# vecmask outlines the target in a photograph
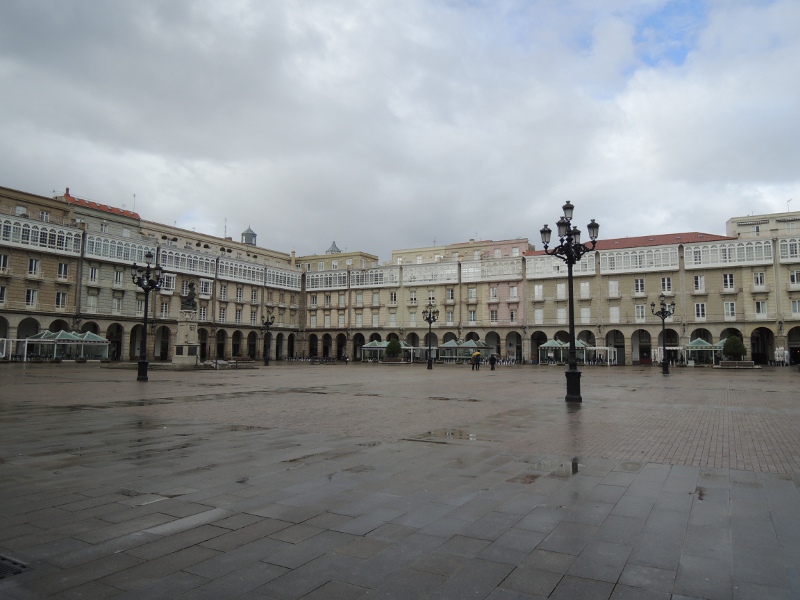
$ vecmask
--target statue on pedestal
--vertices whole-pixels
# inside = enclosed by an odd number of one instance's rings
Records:
[[[187,296],[181,300],[181,311],[197,311],[197,303],[195,299],[196,295],[194,282],[189,282],[188,286],[189,290]]]

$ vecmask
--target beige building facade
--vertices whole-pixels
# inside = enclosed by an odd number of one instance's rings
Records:
[[[256,234],[248,228],[237,241],[144,220],[137,213],[65,194],[50,198],[0,187],[0,340],[22,340],[43,330],[91,331],[109,339],[114,360],[139,359],[145,294],[131,282],[130,268],[151,252],[165,274],[162,288],[150,296],[147,359],[169,361],[174,356],[182,305],[194,287],[200,361],[240,357],[281,359],[316,357],[361,359],[363,346],[371,341],[403,340],[415,349],[415,357],[426,360],[429,343],[435,357],[439,346],[451,340],[481,340],[501,357],[526,364],[551,358],[542,346],[550,340],[568,341],[568,301],[567,265],[531,245],[527,239],[483,240],[394,251],[383,265],[373,253],[340,250],[334,241],[325,253],[299,256],[257,246]],[[742,337],[753,361],[765,363],[790,357],[792,364],[800,361],[800,212],[730,218],[725,236],[694,232],[603,240],[574,267],[575,322],[577,338],[598,349],[593,356],[619,364],[647,364],[661,360],[662,337],[666,339],[668,360],[688,359],[686,346],[697,338],[715,344],[733,334]],[[677,310],[664,324],[651,311],[662,294]],[[440,311],[436,323],[428,324],[423,315],[429,305]],[[5,342],[0,359],[9,359],[17,347]],[[274,316],[268,333],[262,323]]]

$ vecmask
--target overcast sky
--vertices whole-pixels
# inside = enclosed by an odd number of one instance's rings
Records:
[[[388,260],[392,249],[525,236],[538,247],[542,224],[554,226],[565,200],[572,200],[579,228],[595,217],[604,238],[688,231],[723,233],[726,219],[735,216],[800,209],[800,4],[797,0],[293,0],[119,0],[3,0],[0,9],[0,185],[44,195],[63,192],[133,210],[144,218],[217,235],[239,236],[250,225],[262,246],[300,254],[323,253],[334,239],[341,249],[370,251]]]

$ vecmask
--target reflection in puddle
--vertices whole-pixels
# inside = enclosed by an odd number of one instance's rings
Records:
[[[534,464],[534,468],[539,471],[547,472],[549,476],[560,478],[568,478],[578,473],[584,469],[585,465],[581,464],[576,456],[569,461],[554,459],[543,459]]]
[[[439,429],[428,432],[428,435],[439,438],[474,441],[495,441],[490,438],[460,429],[444,428]]]

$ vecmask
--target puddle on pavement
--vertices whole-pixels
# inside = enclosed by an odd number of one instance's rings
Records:
[[[461,398],[439,397],[428,397],[432,400],[443,401],[470,402],[480,402],[480,400],[471,398]]]
[[[495,441],[488,437],[464,430],[460,429],[442,428],[433,431],[429,431],[427,435],[438,438],[473,441]]]
[[[529,474],[520,475],[506,480],[508,482],[513,483],[530,484],[540,477],[539,475]]]
[[[636,473],[640,472],[643,467],[642,463],[636,462],[625,462],[620,465],[621,470],[627,472]]]
[[[543,459],[534,464],[533,468],[538,471],[546,472],[548,476],[560,478],[568,478],[582,471],[586,466],[581,464],[577,457],[571,460],[555,459]]]

